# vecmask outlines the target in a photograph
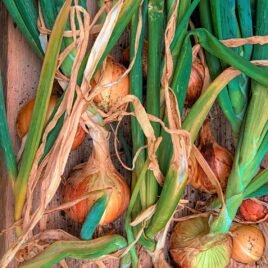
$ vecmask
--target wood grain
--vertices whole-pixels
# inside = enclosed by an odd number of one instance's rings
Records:
[[[15,131],[16,121],[16,116],[21,106],[35,95],[41,67],[41,62],[35,55],[7,14],[2,2],[0,2],[0,21],[2,38],[0,41],[0,65],[4,74],[3,79],[6,91],[5,92],[6,97],[8,121],[15,150],[18,151],[20,143]],[[2,229],[11,226],[13,222],[13,211],[14,209],[12,193],[10,187],[7,183],[6,177],[0,161],[0,166],[2,177],[0,183],[0,188],[2,193],[0,196],[0,205],[3,209],[0,210],[0,228]],[[218,106],[216,105],[210,113],[212,119],[218,142],[232,151],[234,151],[234,145],[231,136],[231,129]],[[74,235],[78,235],[81,227],[79,224],[75,224],[66,216],[64,212],[50,214],[43,222],[48,229],[54,229],[61,228],[69,232]],[[63,178],[63,182],[67,178],[71,168],[77,164],[87,160],[91,150],[91,142],[89,136],[80,148],[75,152],[71,153]],[[207,196],[199,192],[188,186],[183,197],[189,200],[189,206],[194,208],[198,200],[206,200]],[[128,45],[129,33],[127,30],[120,39],[117,45],[111,53],[120,61],[122,50]],[[0,256],[11,246],[15,238],[13,232],[9,232],[0,239]],[[114,224],[98,231],[101,232],[108,232],[115,231],[123,233],[123,217]],[[67,260],[68,266],[73,268],[80,267],[96,267],[95,263],[81,262],[73,260]],[[127,142],[131,145],[129,120],[125,119],[123,123],[123,134]],[[123,169],[116,157],[113,157],[114,163],[123,176],[129,181],[130,177],[130,173]],[[259,265],[248,266],[242,265],[232,262],[229,268],[240,268],[267,267],[267,262]],[[49,207],[57,207],[61,202],[61,187],[51,203]],[[141,256],[143,267],[151,267],[150,258],[142,252]],[[88,5],[93,15],[96,11],[96,5],[94,0],[89,0]],[[118,267],[118,262],[116,261],[105,262],[105,267]],[[185,209],[180,214],[185,215],[189,213],[189,210]],[[111,142],[111,154],[115,153]],[[10,267],[17,267],[17,264],[13,263]],[[122,158],[126,163],[126,158],[123,154]]]

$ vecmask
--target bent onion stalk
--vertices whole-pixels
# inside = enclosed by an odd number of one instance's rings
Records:
[[[28,137],[27,138],[24,152],[22,156],[22,160],[15,188],[16,205],[15,206],[15,218],[16,220],[20,219],[26,195],[27,187],[27,183],[33,161],[40,142],[45,121],[49,100],[53,85],[53,81],[55,76],[57,64],[57,60],[59,53],[65,27],[68,18],[70,5],[71,5],[72,0],[67,0],[57,18],[54,26],[52,32],[44,60],[39,83],[37,93],[33,116],[29,131]]]

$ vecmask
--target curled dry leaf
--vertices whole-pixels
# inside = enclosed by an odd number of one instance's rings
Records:
[[[100,223],[101,225],[105,225],[111,223],[122,215],[126,209],[128,205],[130,197],[130,193],[128,185],[114,167],[111,160],[109,152],[109,143],[107,133],[104,136],[95,130],[91,129],[90,133],[93,140],[93,150],[88,162],[73,171],[64,188],[64,202],[69,202],[78,198],[90,191],[105,189],[111,189],[108,194],[108,201],[106,209]],[[84,221],[89,211],[97,199],[101,197],[103,193],[97,192],[91,195],[86,199],[66,210],[67,215],[75,221],[81,223]]]
[[[143,78],[145,78],[147,77],[148,63],[148,42],[146,41],[145,40],[143,44],[142,59],[142,70]],[[123,51],[122,58],[123,56],[123,61],[124,65],[128,65],[130,60],[130,48],[128,47]]]
[[[104,112],[108,112],[120,99],[129,94],[129,79],[128,75],[121,79],[122,75],[124,74],[126,70],[124,66],[118,63],[110,56],[108,56],[105,64],[104,65],[104,71],[102,67],[98,70],[94,77],[91,81],[91,86],[97,89],[100,93],[94,98],[94,102],[98,108],[104,111]]]

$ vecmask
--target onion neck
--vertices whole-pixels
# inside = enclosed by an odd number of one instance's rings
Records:
[[[109,162],[111,161],[110,157],[109,144],[109,134],[106,130],[102,129],[92,129],[94,128],[90,129],[90,134],[92,138],[93,142],[93,146],[91,158],[92,158],[99,163],[101,164],[99,165],[106,165],[108,160]]]

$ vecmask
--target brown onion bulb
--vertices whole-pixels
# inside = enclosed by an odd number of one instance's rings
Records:
[[[170,242],[170,252],[172,257],[176,264],[183,268],[200,268],[207,267],[205,268],[226,267],[230,261],[231,255],[232,243],[229,235],[215,235],[209,234],[208,217],[198,217],[182,221],[177,223],[171,235]]]
[[[196,101],[200,96],[202,92],[203,85],[205,76],[205,69],[202,63],[198,62],[199,61],[194,61],[192,65],[192,66],[189,83],[188,86],[187,93],[186,97],[185,104],[187,107],[191,107]]]
[[[246,221],[250,221],[255,222],[265,218],[268,212],[267,208],[263,205],[251,199],[246,199],[248,200],[244,200],[241,205],[239,211],[242,216]]]
[[[16,125],[17,127],[17,132],[20,138],[22,138],[28,133],[31,121],[33,111],[35,102],[35,98],[33,98],[33,99],[26,103],[19,112],[17,119]],[[75,138],[72,147],[72,151],[77,149],[82,143],[86,135],[85,131],[83,129],[79,124]],[[53,95],[50,98],[48,109],[45,121],[46,124],[50,117],[58,101],[58,100],[57,96]]]
[[[142,55],[142,68],[143,78],[145,78],[147,77],[148,63],[148,42],[146,41],[144,41]],[[129,64],[130,58],[130,48],[128,47],[123,51],[122,55],[124,64],[126,65]]]
[[[264,253],[265,245],[265,239],[262,232],[257,226],[251,225],[243,225],[237,224],[231,229],[232,233],[233,241],[232,258],[237,261],[242,263],[247,264],[258,261],[262,257]]]
[[[103,134],[99,135],[96,131],[91,129],[90,133],[93,140],[93,150],[88,162],[79,167],[74,169],[69,178],[64,188],[64,202],[69,202],[85,195],[89,192],[97,190],[105,190],[110,189],[111,194],[108,200],[108,204],[100,223],[102,225],[107,225],[120,217],[124,212],[128,206],[130,195],[129,187],[114,167],[110,158],[109,151],[108,136],[103,137]],[[101,191],[100,193],[94,193],[84,200],[71,207],[70,209],[66,210],[67,215],[76,222],[82,223],[85,219],[89,211],[97,199],[99,199],[102,195]]]
[[[116,81],[119,80],[126,70],[124,66],[116,62],[112,57],[108,56],[106,62],[104,72],[100,69],[95,75],[91,83],[93,86],[97,84],[101,87],[100,92],[94,99],[94,103],[95,103],[97,107],[107,113],[120,99],[129,94],[129,77],[125,76],[124,78],[114,85],[110,87],[102,87],[102,85],[107,85]]]
[[[215,141],[210,128],[210,122],[206,120],[202,128],[200,136],[200,151],[203,156],[212,170],[216,176],[223,190],[226,188],[227,184],[228,178],[231,172],[233,161],[233,156],[228,150],[221,146]],[[207,176],[193,155],[191,155],[189,159],[189,174],[188,176],[190,184],[195,188],[212,194],[216,192],[216,188],[212,184]]]

